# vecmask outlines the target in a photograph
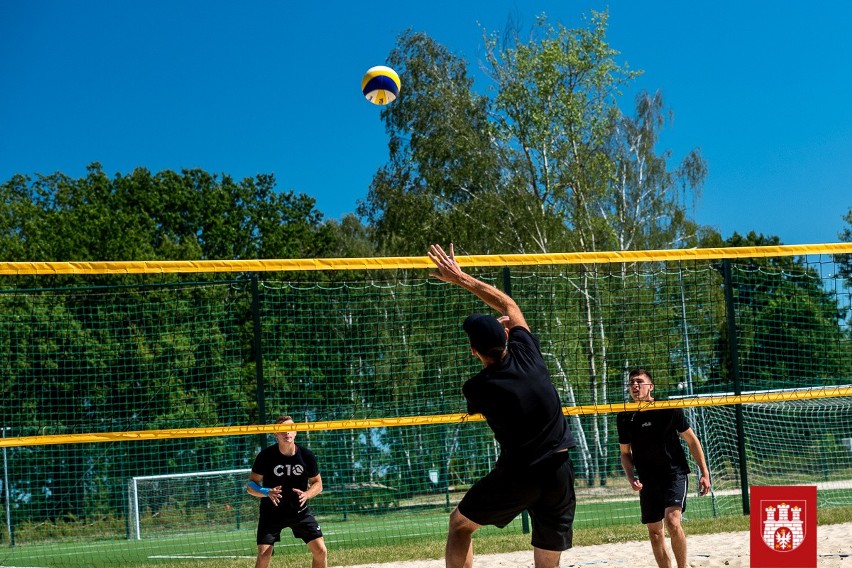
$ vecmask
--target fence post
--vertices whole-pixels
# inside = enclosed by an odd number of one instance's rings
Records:
[[[742,388],[739,371],[736,314],[734,302],[731,266],[730,259],[723,259],[723,265],[724,283],[729,354],[730,362],[730,371],[733,382],[735,395],[742,395]],[[749,490],[747,468],[747,460],[745,448],[745,437],[743,419],[742,404],[736,404],[735,409],[738,454],[740,465],[740,475],[743,515],[750,515]]]
[[[4,446],[2,451],[4,476],[3,482],[6,514],[7,531],[10,548],[15,546],[13,523],[12,525],[11,504],[11,493],[9,485],[8,463],[7,448]],[[6,439],[6,431],[12,428],[4,426],[0,430],[2,430],[2,437]]]
[[[261,324],[258,274],[254,272],[251,276],[253,330],[254,340],[256,375],[256,391],[258,415],[258,422],[266,425],[265,397],[264,388],[263,357],[263,346]],[[266,437],[261,435],[262,440],[261,447],[264,447],[266,443]]]
[[[503,268],[502,272],[503,288],[504,292],[511,297],[512,295],[511,276],[510,269],[508,266]],[[525,509],[522,513],[521,517],[522,527],[522,534],[530,534],[530,520],[528,511]]]

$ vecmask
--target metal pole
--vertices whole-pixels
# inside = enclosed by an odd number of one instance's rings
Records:
[[[141,522],[140,518],[141,514],[139,502],[138,485],[137,479],[134,477],[131,483],[131,493],[134,506],[134,522],[135,540],[141,540]]]
[[[4,445],[3,450],[4,487],[4,490],[6,506],[6,512],[7,532],[9,540],[9,546],[14,547],[14,534],[12,526],[10,494],[8,469],[7,458],[7,449]],[[10,429],[9,427],[2,427],[2,437],[6,439],[6,431]]]
[[[730,371],[734,386],[735,395],[741,395],[742,391],[738,360],[738,351],[737,330],[730,259],[723,259],[723,266],[725,297],[730,365]],[[743,410],[741,404],[736,404],[735,409],[735,415],[737,438],[738,455],[740,463],[740,474],[743,514],[747,516],[750,512],[749,489],[747,471]]]
[[[253,328],[255,344],[255,351],[257,402],[258,420],[260,424],[265,424],[266,420],[263,363],[263,352],[262,331],[260,309],[258,275],[256,273],[251,276],[252,290],[252,302]],[[261,434],[262,446],[266,443],[266,437]]]
[[[511,297],[512,293],[511,273],[509,267],[504,267],[502,271],[503,287],[504,292]],[[523,534],[529,534],[531,529],[530,524],[529,512],[526,509],[522,511],[521,520]]]

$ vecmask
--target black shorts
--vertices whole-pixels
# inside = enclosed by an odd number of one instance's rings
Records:
[[[656,476],[640,476],[643,487],[640,491],[641,522],[644,524],[655,523],[664,519],[666,507],[680,507],[682,512],[686,511],[686,500],[688,488],[688,474],[674,472],[668,475]]]
[[[272,545],[281,540],[281,533],[284,528],[290,528],[294,537],[302,539],[306,543],[307,543],[323,536],[319,525],[316,520],[309,512],[296,518],[286,519],[269,519],[261,518],[258,524],[257,535],[257,545],[265,544]]]
[[[574,488],[574,468],[567,451],[555,454],[540,464],[521,469],[497,467],[473,485],[458,505],[459,511],[470,520],[480,525],[492,525],[502,528],[507,525],[524,510],[529,510],[532,521],[532,545],[537,548],[554,551],[563,551],[572,547],[573,525],[576,503]]]

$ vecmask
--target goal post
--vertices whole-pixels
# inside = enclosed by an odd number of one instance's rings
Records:
[[[764,389],[741,392],[744,397],[754,396],[762,401],[744,404],[740,416],[732,405],[702,406],[689,409],[690,421],[704,447],[714,492],[746,494],[751,485],[815,484],[821,490],[821,503],[834,506],[852,506],[852,397],[818,398],[809,396],[809,389]],[[743,489],[741,481],[744,465],[738,456],[747,455],[748,486]],[[670,399],[687,398],[698,400],[705,395],[680,396],[674,395]],[[790,400],[784,396],[797,393],[802,397]],[[735,393],[718,393],[710,396],[733,396]],[[740,511],[730,510],[722,513],[734,514]]]
[[[135,476],[128,480],[128,539],[141,540],[144,535],[161,535],[165,533],[187,531],[198,532],[201,527],[209,530],[240,529],[248,517],[250,524],[256,520],[257,500],[248,495],[245,488],[251,469],[232,469],[228,470],[174,474]]]

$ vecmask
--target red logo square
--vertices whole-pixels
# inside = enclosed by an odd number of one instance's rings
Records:
[[[750,544],[751,566],[755,568],[817,568],[817,527],[816,516],[817,493],[816,486],[752,486],[750,490]]]

